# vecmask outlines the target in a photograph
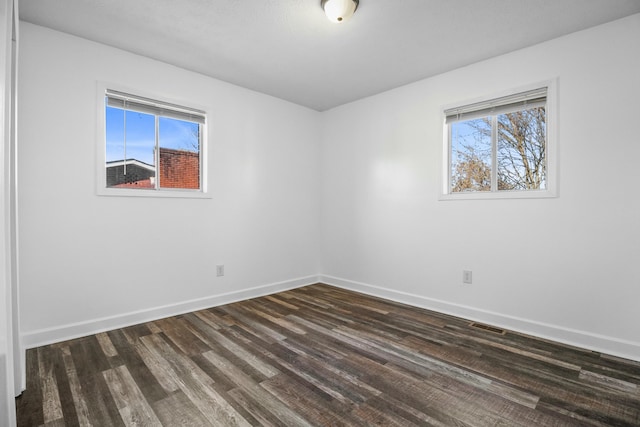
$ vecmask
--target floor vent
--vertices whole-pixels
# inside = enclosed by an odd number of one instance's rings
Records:
[[[487,325],[474,322],[473,322],[469,324],[471,325],[469,326],[480,329],[494,333],[502,335],[503,335],[507,332],[503,329]]]

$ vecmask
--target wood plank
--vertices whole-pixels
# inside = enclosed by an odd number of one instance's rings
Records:
[[[44,418],[42,398],[42,378],[39,371],[38,353],[38,349],[29,349],[26,353],[25,367],[26,371],[26,389],[16,400],[16,417],[20,425],[29,426],[39,426],[44,424]]]
[[[96,337],[101,348],[104,354],[108,357],[114,357],[118,356],[117,350],[116,350],[107,333],[97,333]]]
[[[276,368],[266,362],[260,357],[244,348],[244,346],[235,342],[216,330],[210,328],[208,324],[201,322],[196,318],[189,318],[192,323],[187,328],[197,337],[208,344],[208,350],[223,348],[229,353],[241,360],[266,378],[268,378],[278,374],[279,372]]]
[[[203,427],[207,427],[211,425],[210,423],[192,402],[188,398],[183,392],[179,391],[163,399],[154,403],[153,408],[163,426]]]
[[[71,398],[74,404],[78,425],[85,427],[86,426],[91,426],[89,411],[86,399],[85,399],[81,384],[77,374],[75,366],[71,355],[71,351],[68,345],[60,348],[67,377],[69,382]],[[67,417],[64,418],[68,421]]]
[[[163,331],[164,335],[186,355],[191,356],[203,353],[211,349],[209,346],[190,331],[186,325],[183,317],[174,323],[173,327],[167,328]]]
[[[117,406],[123,420],[126,425],[157,426],[162,425],[152,409],[149,405],[137,384],[125,366],[121,366],[103,372],[104,377]]]
[[[286,329],[274,324],[270,325],[265,325],[261,318],[253,313],[244,309],[241,305],[243,303],[237,303],[227,306],[221,307],[221,309],[237,320],[236,325],[245,329],[257,336],[265,340],[269,340],[273,342],[282,340],[286,338]]]
[[[87,416],[91,425],[110,426],[124,426],[124,423],[107,385],[101,374],[91,375],[92,376],[79,377],[80,387],[84,402],[85,402],[87,411]],[[74,365],[78,365],[78,359],[74,359]]]
[[[211,351],[202,355],[206,358],[215,366],[225,373],[232,381],[255,401],[266,407],[269,411],[286,425],[305,426],[311,425],[308,421],[267,392],[258,384],[253,381],[254,380],[236,367],[223,357]]]
[[[158,381],[149,368],[144,362],[136,348],[136,344],[140,342],[140,339],[154,334],[139,334],[149,329],[147,328],[128,328],[129,332],[128,334],[122,330],[118,330],[109,332],[110,339],[118,353],[119,357],[126,366],[129,372],[133,377],[148,401],[153,402],[166,398],[168,395]],[[131,338],[134,332],[141,335],[134,339]]]
[[[41,380],[42,396],[43,416],[45,424],[64,419],[63,415],[56,378],[54,374],[54,368],[53,361],[51,356],[52,350],[46,347],[42,347],[38,349],[38,357],[39,373]]]
[[[172,394],[179,390],[179,384],[174,375],[171,375],[171,366],[164,358],[149,350],[143,343],[140,342],[135,345],[135,349],[144,363],[160,385],[166,392]],[[167,398],[159,399],[159,401],[164,400]]]
[[[210,385],[211,379],[190,359],[178,353],[162,338],[160,333],[141,338],[142,342],[151,352],[155,352],[160,358],[164,358],[171,365],[167,373],[173,376],[182,391],[208,420],[212,423],[228,426],[242,426],[249,425],[243,417]]]
[[[470,321],[319,284],[80,338],[27,351],[27,390],[16,401],[18,426],[82,426],[163,425],[167,426],[230,425],[296,426],[313,425],[416,425],[474,427],[481,426],[640,426],[640,363],[508,331],[503,336],[469,326]]]
[[[254,420],[253,425],[268,426],[282,426],[283,422],[263,405],[254,398],[253,393],[245,391],[241,388],[234,388],[229,391],[229,396],[233,399],[236,404],[240,406],[251,415],[251,419]]]
[[[331,400],[326,401],[325,397],[314,391],[314,389],[307,387],[306,384],[291,376],[281,374],[261,383],[261,386],[275,396],[282,402],[299,414],[312,425],[319,425],[323,426],[336,425],[366,425],[366,420],[359,420],[346,411],[326,410],[333,406]]]

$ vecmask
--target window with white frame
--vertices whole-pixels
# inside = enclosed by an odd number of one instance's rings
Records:
[[[163,194],[170,194],[174,195],[203,193],[204,166],[203,146],[205,130],[206,116],[204,111],[118,91],[107,88],[104,92],[104,157],[102,165],[102,176],[99,181],[103,190],[100,194],[138,195]]]
[[[445,109],[446,155],[446,175],[444,193],[445,197],[456,198],[526,197],[549,196],[550,181],[553,177],[550,173],[549,150],[548,90],[547,86],[479,102]]]

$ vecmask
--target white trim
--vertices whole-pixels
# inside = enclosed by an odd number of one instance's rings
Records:
[[[519,92],[503,97],[494,97],[478,103],[469,104],[463,105],[444,111],[448,123],[459,121],[466,121],[478,117],[484,117],[491,115],[503,114],[507,112],[518,111],[527,108],[532,108],[546,105],[547,91],[547,85],[542,85],[530,91]]]
[[[98,196],[113,196],[136,197],[174,198],[210,199],[213,198],[211,194],[203,192],[199,190],[183,189],[174,189],[152,190],[139,189],[113,188],[102,188],[97,191]]]
[[[156,99],[145,98],[135,95],[107,89],[105,93],[107,100],[107,105],[121,109],[159,116],[174,118],[179,120],[190,121],[202,124],[206,123],[206,112],[201,110],[194,109],[181,105],[171,103],[161,102]]]
[[[510,90],[504,92],[447,105],[441,107],[443,128],[443,140],[441,157],[443,160],[441,174],[441,183],[440,194],[438,199],[442,201],[457,200],[515,199],[529,199],[554,198],[558,196],[557,188],[558,188],[557,164],[558,148],[557,130],[558,124],[557,116],[558,106],[558,77]],[[451,162],[449,150],[449,127],[446,122],[446,111],[450,111],[462,105],[472,105],[506,97],[519,93],[530,91],[542,87],[547,87],[546,102],[547,130],[546,153],[547,166],[546,175],[546,189],[542,190],[496,191],[449,193],[449,181],[451,173]]]
[[[617,339],[602,335],[512,316],[454,303],[328,275],[313,275],[300,278],[268,284],[246,289],[129,313],[70,324],[59,327],[36,330],[22,335],[23,348],[33,348],[124,327],[253,298],[302,287],[318,283],[322,283],[365,294],[465,319],[489,324],[516,332],[573,346],[581,349],[594,351],[640,362],[640,342]]]
[[[134,93],[142,97],[153,99],[163,103],[174,105],[182,105],[186,108],[204,112],[208,109],[193,103],[162,96],[162,94],[151,94],[143,90],[131,89],[118,84],[99,81],[96,84],[96,109],[97,113],[96,128],[96,140],[95,144],[96,150],[96,195],[102,196],[146,197],[167,198],[184,198],[211,199],[212,195],[208,191],[208,139],[210,124],[210,119],[206,117],[206,124],[201,125],[202,130],[200,154],[201,189],[141,189],[107,188],[105,169],[106,159],[105,126],[105,93],[109,89],[127,93]]]
[[[557,197],[557,194],[549,189],[544,190],[524,190],[508,191],[504,190],[492,192],[488,191],[484,192],[459,192],[457,193],[441,194],[438,199],[442,201],[463,200],[475,200],[508,199],[536,199],[553,198]]]
[[[640,342],[635,342],[613,338],[602,335],[546,323],[515,317],[477,308],[426,297],[350,280],[327,275],[320,275],[320,282],[345,289],[370,295],[437,312],[493,325],[513,331],[581,348],[628,359],[640,362]]]
[[[319,276],[314,275],[250,288],[167,305],[128,313],[64,325],[59,327],[42,329],[23,334],[22,341],[25,348],[32,348],[77,338],[115,329],[156,320],[164,318],[249,299],[310,285],[319,282]]]

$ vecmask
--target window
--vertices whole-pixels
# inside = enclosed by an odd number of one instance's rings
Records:
[[[491,198],[514,197],[539,197],[552,196],[551,185],[553,175],[549,160],[549,152],[548,87],[544,87],[489,100],[447,109],[445,111],[446,151],[446,175],[444,193],[444,198]]]
[[[99,194],[108,195],[148,195],[178,197],[196,197],[204,193],[204,159],[203,150],[206,116],[203,111],[109,89],[102,91],[102,116],[104,120],[104,134],[102,138],[104,158],[100,164]]]

